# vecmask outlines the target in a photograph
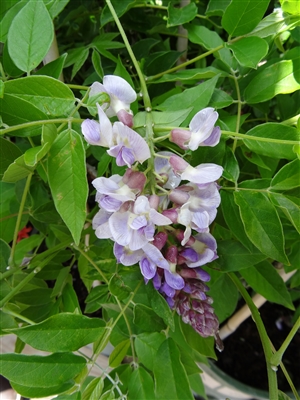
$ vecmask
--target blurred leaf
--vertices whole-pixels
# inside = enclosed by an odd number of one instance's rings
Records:
[[[281,6],[283,11],[294,15],[300,15],[300,3],[296,0],[281,0]]]
[[[8,32],[8,46],[9,53],[13,61],[19,69],[28,73],[35,68],[36,68],[46,55],[52,43],[54,35],[53,23],[47,10],[43,2],[41,1],[30,0],[19,12],[15,17],[12,22]]]
[[[22,179],[26,178],[29,175],[34,171],[35,167],[31,167],[27,165],[26,164],[24,158],[25,160],[25,156],[24,154],[19,157],[11,164],[9,166],[6,170],[3,175],[2,181],[5,182],[15,183]]]
[[[265,40],[258,37],[252,36],[254,37],[245,37],[238,41],[228,45],[227,47],[233,51],[234,55],[239,63],[244,66],[252,68],[257,68],[257,65],[268,52],[268,45]]]
[[[147,332],[156,332],[166,328],[166,326],[162,319],[159,317],[157,315],[152,309],[142,304],[136,304],[134,308],[134,324],[144,331]]]
[[[104,385],[103,378],[101,377],[96,377],[98,378],[94,378],[87,386],[84,390],[82,396],[81,400],[86,400],[97,399],[101,396],[103,389]]]
[[[180,359],[180,353],[173,339],[168,338],[159,347],[154,363],[155,392],[156,398],[161,400],[188,399],[193,400],[194,398],[191,391],[186,373]]]
[[[120,300],[123,300],[127,298],[131,291],[130,287],[126,285],[125,284],[121,276],[117,274],[114,274],[110,280],[109,283],[108,288],[110,292]]]
[[[126,355],[128,350],[130,346],[130,339],[126,339],[117,345],[112,352],[109,357],[109,366],[112,368],[114,368],[120,365]]]
[[[55,78],[55,79],[59,79],[62,73],[67,56],[67,52],[58,57],[57,59],[46,64],[35,72],[35,75],[44,75]]]
[[[9,265],[8,262],[11,250],[10,246],[4,241],[5,240],[0,239],[0,272],[5,272],[8,265]]]
[[[152,376],[142,367],[137,367],[139,368],[135,369],[131,375],[128,385],[130,399],[135,400],[141,400],[139,399],[148,400],[152,400],[155,398],[154,389],[154,384]]]
[[[285,264],[289,264],[284,248],[284,240],[282,226],[275,208],[264,193],[248,190],[246,191],[238,191],[234,193],[235,202],[236,202],[240,209],[240,213],[245,229],[247,235],[252,242],[261,252],[269,257]]]
[[[159,316],[163,319],[167,326],[169,326],[173,332],[175,328],[173,314],[169,306],[166,301],[156,289],[155,290],[153,286],[150,282],[145,286],[148,297],[150,301],[152,310]]]
[[[52,0],[48,2],[47,2],[46,6],[51,17],[53,19],[62,11],[69,2],[71,0]]]
[[[228,180],[232,182],[236,183],[239,177],[240,171],[239,169],[239,165],[235,156],[231,148],[227,147],[226,146],[225,156],[223,162],[224,171],[223,172],[223,177]]]
[[[17,329],[10,330],[26,343],[36,349],[51,352],[67,352],[75,351],[84,346],[95,341],[104,332],[105,324],[103,320],[96,318],[89,318],[82,315],[67,313],[60,313],[49,318],[41,323]]]
[[[175,8],[171,1],[170,3],[169,1],[168,10],[167,27],[182,25],[188,22],[189,22],[195,18],[198,12],[198,11],[197,7],[195,3],[190,3],[183,7]]]
[[[0,177],[1,179],[8,166],[14,162],[14,160],[21,156],[22,153],[18,147],[12,142],[1,137],[0,138]]]
[[[251,80],[244,93],[246,103],[254,104],[262,102],[270,99],[281,93],[285,94],[294,92],[300,89],[300,83],[294,78],[294,64],[292,60],[283,60],[271,65],[260,72]]]
[[[246,36],[255,36],[263,38],[266,38],[270,36],[279,34],[287,28],[288,24],[288,19],[287,22],[281,8],[276,8],[274,12],[268,15],[259,22],[259,24]]]
[[[45,356],[28,355],[8,353],[0,355],[0,373],[9,380],[14,388],[18,388],[18,393],[27,396],[30,392],[30,398],[33,394],[42,396],[55,394],[65,390],[74,384],[68,382],[78,374],[86,365],[86,360],[82,357],[69,353],[62,353]],[[60,390],[63,386],[64,390]]]
[[[229,35],[234,36],[240,36],[250,32],[255,28],[260,21],[264,15],[267,8],[269,4],[270,0],[243,0],[242,2],[239,0],[231,0],[223,15],[222,20],[222,25]]]
[[[187,27],[189,40],[193,43],[199,44],[208,50],[213,49],[217,47],[222,46],[224,43],[220,36],[215,32],[211,30],[204,26],[200,25],[193,24],[189,24]]]
[[[59,135],[52,145],[48,158],[48,174],[49,182],[53,198],[56,208],[72,234],[75,242],[78,246],[86,215],[86,202],[88,194],[88,190],[86,174],[85,159],[85,153],[81,138],[78,133],[68,128]]]
[[[113,6],[118,17],[120,17],[124,14],[132,7],[138,2],[135,0],[122,0],[122,3],[118,0],[111,0],[111,2]],[[107,5],[104,6],[100,19],[100,22],[102,27],[108,23],[109,22],[114,20],[112,15]]]
[[[139,359],[142,364],[149,370],[153,371],[154,365],[153,365],[158,349],[163,341],[165,340],[165,336],[163,334],[156,332],[152,333],[142,333],[138,335],[135,339],[135,348]]]
[[[212,15],[216,15],[220,16],[223,15],[231,0],[209,0],[208,7],[207,5],[206,15],[208,16]]]
[[[266,123],[264,124],[258,125],[247,132],[247,135],[266,138],[275,139],[287,140],[295,141],[299,140],[299,132],[295,128],[288,126],[275,123]],[[289,160],[292,160],[296,158],[296,155],[293,151],[293,144],[284,144],[280,143],[264,142],[252,140],[245,139],[244,142],[247,147],[251,150],[259,154],[271,157],[278,158],[285,158]]]
[[[253,267],[241,270],[240,272],[247,282],[256,292],[260,294],[264,297],[269,301],[277,303],[282,305],[292,310],[295,309],[289,293],[284,281],[282,279],[274,267],[267,261],[265,261]]]

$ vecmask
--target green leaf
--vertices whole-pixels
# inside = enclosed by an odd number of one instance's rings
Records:
[[[9,94],[5,94],[3,99],[0,99],[0,103],[1,115],[3,120],[8,126],[15,125],[26,123],[32,121],[45,120],[49,120],[48,116],[36,107],[29,102]],[[31,127],[26,130],[24,129],[15,131],[12,133],[16,136],[35,136],[41,134],[41,126],[37,127]]]
[[[227,147],[226,146],[226,150],[224,159],[223,164],[224,168],[223,175],[226,179],[232,182],[236,183],[239,177],[240,172],[239,167],[239,165],[235,156],[231,148]]]
[[[154,80],[151,84],[158,84],[164,82],[188,81],[193,81],[198,82],[199,80],[212,78],[217,75],[220,76],[227,76],[227,73],[214,67],[208,66],[210,67],[189,69],[177,71],[176,73],[170,74],[165,74],[159,79]]]
[[[95,70],[98,75],[102,80],[104,75],[104,74],[101,62],[101,58],[97,50],[94,49],[92,55],[92,62]]]
[[[46,6],[51,17],[53,19],[62,11],[69,2],[71,0],[52,0],[48,2],[47,2]]]
[[[72,70],[71,79],[72,80],[83,65],[87,59],[89,54],[89,48],[80,48],[80,52],[78,52],[77,58],[75,62],[74,63]]]
[[[118,0],[112,0],[111,2],[113,6],[118,17],[120,17],[124,14],[132,7],[136,4],[136,0],[122,0],[121,2]],[[101,27],[105,25],[109,22],[114,20],[112,15],[107,5],[104,6],[100,19]]]
[[[185,342],[189,344],[189,346],[199,354],[203,356],[209,357],[215,359],[217,359],[215,354],[214,347],[214,339],[215,338],[211,337],[204,338],[197,333],[189,324],[185,324],[180,318],[179,321],[179,325],[185,338]]]
[[[221,205],[223,213],[224,218],[227,225],[231,231],[235,236],[249,251],[253,253],[256,248],[249,239],[245,232],[245,230],[239,213],[239,209],[235,202],[234,203],[234,198],[233,193],[222,189],[221,194]]]
[[[298,1],[296,0],[281,0],[281,6],[284,12],[286,12],[295,15],[300,15],[300,5]]]
[[[229,94],[224,91],[220,89],[215,89],[211,98],[210,103],[209,101],[209,106],[217,109],[222,108],[224,108],[232,104],[234,100],[233,99]]]
[[[278,393],[278,400],[292,400],[290,397],[283,392],[279,390]]]
[[[9,6],[9,2],[7,1],[1,3],[1,14],[3,13],[5,12],[4,7],[9,7],[4,16],[2,15],[1,16],[0,21],[0,42],[5,43],[7,39],[7,37],[8,31],[12,23],[12,22],[19,11],[24,7],[27,2],[27,0],[20,0],[10,7]]]
[[[51,352],[64,352],[75,351],[84,346],[95,341],[103,333],[105,326],[104,320],[93,318],[89,318],[82,315],[67,313],[60,313],[49,318],[41,323],[16,329],[10,331],[15,334],[23,341],[36,349]]]
[[[55,78],[55,79],[59,79],[61,76],[65,62],[67,57],[67,53],[65,53],[55,60],[48,63],[41,68],[35,72],[35,75],[44,75]]]
[[[264,297],[269,301],[277,303],[282,305],[292,310],[295,309],[290,295],[284,281],[282,279],[274,267],[268,261],[264,261],[254,267],[248,268],[240,271],[241,274],[252,288],[253,289]]]
[[[299,159],[295,159],[295,160],[287,164],[279,170],[275,176],[273,178],[271,182],[271,189],[274,190],[289,190],[300,186],[299,172],[300,170],[300,161]]]
[[[130,399],[135,400],[141,400],[139,399],[148,400],[152,400],[155,398],[154,389],[154,383],[152,378],[150,374],[143,368],[139,367],[131,373],[130,379],[128,384],[129,394]]]
[[[10,164],[6,171],[4,172],[2,180],[3,182],[7,182],[14,183],[22,179],[23,179],[29,175],[34,172],[34,167],[31,167],[25,164],[25,155],[23,154],[15,160],[13,164]]]
[[[126,355],[128,350],[130,346],[130,339],[126,339],[118,344],[114,349],[110,355],[109,358],[109,365],[111,368],[115,368],[120,365]]]
[[[295,141],[299,140],[299,132],[295,128],[288,126],[275,123],[265,123],[257,126],[248,131],[246,135],[262,138],[270,138],[271,140],[278,139],[290,141]],[[296,158],[296,155],[293,151],[293,144],[287,144],[267,142],[252,140],[245,139],[244,142],[247,147],[251,150],[259,154],[275,158],[285,158],[289,160],[292,160]]]
[[[167,27],[171,27],[175,26],[182,25],[193,20],[196,16],[198,11],[197,7],[195,3],[190,3],[183,7],[175,8],[171,1],[170,3],[169,1],[168,10]]]
[[[13,389],[19,394],[26,398],[31,398],[46,397],[54,395],[60,393],[65,392],[73,387],[75,382],[71,380],[68,380],[68,381],[62,384],[54,386],[48,387],[42,387],[30,386],[22,385],[18,383],[10,381],[10,383]]]
[[[8,33],[8,51],[13,61],[19,69],[28,73],[35,68],[36,68],[46,55],[52,43],[54,35],[53,23],[47,10],[43,2],[41,1],[30,0],[20,11],[13,20]]]
[[[173,339],[167,338],[161,345],[158,350],[154,363],[155,393],[156,399],[167,400],[181,399],[182,400],[193,400],[194,398],[191,391],[186,373],[180,359],[180,353]]]
[[[54,142],[49,153],[48,160],[48,172],[49,182],[54,202],[57,210],[60,215],[69,229],[73,237],[76,244],[78,245],[85,220],[86,212],[86,204],[88,192],[85,163],[85,153],[81,138],[78,133],[70,129],[61,132]]]
[[[209,292],[209,296],[214,299],[218,299],[213,304],[214,311],[218,318],[220,323],[221,323],[225,320],[232,315],[236,308],[239,297],[238,291],[231,279],[225,274],[218,274],[220,275],[218,279],[214,281],[210,288]]]
[[[149,370],[153,371],[154,365],[153,365],[158,349],[162,343],[165,339],[165,336],[163,334],[156,332],[152,333],[143,333],[138,335],[135,339],[135,348],[140,362]]]
[[[18,325],[14,318],[8,313],[4,312],[1,309],[0,312],[0,334],[1,336],[9,333],[3,330],[5,330],[15,328],[19,327],[18,326]]]
[[[247,34],[255,28],[262,18],[264,14],[267,9],[270,0],[243,0],[242,2],[239,0],[231,0],[230,4],[226,9],[222,18],[221,22],[223,27],[229,35],[234,36],[239,36]]]
[[[284,240],[282,226],[274,205],[269,200],[267,196],[263,193],[249,190],[250,191],[238,191],[234,193],[235,202],[236,202],[240,209],[240,213],[245,229],[247,235],[252,242],[261,252],[269,257],[285,264],[289,264],[284,248]]]
[[[226,46],[233,51],[235,57],[240,64],[246,67],[257,68],[257,65],[268,52],[268,45],[265,40],[258,37],[252,36],[254,37],[245,37],[238,41]]]
[[[26,355],[20,354],[9,353],[0,355],[0,373],[13,383],[24,386],[35,388],[49,388],[64,384],[69,380],[75,377],[86,365],[86,360],[82,357],[69,353],[64,353],[54,354],[47,356]]]
[[[177,94],[170,97],[157,107],[159,110],[166,111],[172,109],[172,111],[178,111],[182,110],[183,104],[185,108],[192,107],[192,111],[191,111],[186,119],[183,123],[183,125],[190,122],[191,118],[199,111],[207,106],[210,100],[219,76],[217,76],[202,83],[195,87],[184,90],[182,93]]]
[[[150,283],[146,285],[146,290],[148,297],[150,301],[151,307],[154,312],[163,319],[167,326],[169,326],[172,331],[174,331],[175,327],[174,321],[173,314],[169,306],[164,298],[159,294],[157,290],[154,289],[153,285]]]
[[[282,194],[269,192],[268,194],[273,204],[282,210],[285,215],[290,221],[298,232],[300,233],[300,222],[299,209],[299,205],[294,203],[294,202]]]
[[[73,93],[65,84],[58,80],[51,77],[43,76],[28,76],[28,77],[7,81],[5,84],[5,92],[11,95],[25,100],[34,105],[47,115],[55,116],[68,115],[75,103],[75,98]]]
[[[8,262],[10,255],[11,249],[10,247],[4,240],[0,239],[0,272],[5,272],[8,265],[9,265]]]
[[[110,280],[109,283],[108,288],[111,293],[116,296],[119,300],[123,300],[127,298],[131,291],[130,287],[126,285],[125,284],[121,276],[117,274],[114,274]]]
[[[166,328],[165,324],[161,318],[157,316],[157,314],[150,308],[142,304],[136,304],[134,308],[134,324],[145,331],[146,332],[152,332],[159,331]]]
[[[198,44],[199,44],[208,50],[213,49],[217,47],[222,46],[224,43],[220,36],[215,32],[205,27],[205,26],[193,24],[189,24],[187,27],[189,40],[193,43]]]
[[[12,164],[16,158],[20,157],[22,153],[18,147],[12,142],[1,137],[0,138],[0,177],[1,179],[3,175],[6,170],[10,164]]]
[[[103,378],[101,377],[97,377],[92,380],[84,390],[82,396],[81,400],[86,400],[97,399],[101,396],[103,389],[104,385]]]
[[[252,104],[262,102],[270,99],[279,94],[285,94],[294,92],[300,89],[300,83],[295,79],[294,72],[294,65],[293,60],[282,60],[265,68],[254,77],[246,88],[244,94],[246,102]]]
[[[284,31],[288,28],[288,17],[286,20],[285,16],[280,8],[276,8],[274,12],[268,15],[264,18],[259,23],[254,30],[250,32],[247,36],[257,36],[263,38],[270,36],[278,35]]]

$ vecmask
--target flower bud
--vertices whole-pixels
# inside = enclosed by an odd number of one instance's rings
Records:
[[[189,148],[188,147],[186,143],[190,140],[191,136],[191,132],[189,130],[179,129],[181,128],[176,128],[171,131],[171,134],[170,141],[176,144],[181,148],[185,150]]]

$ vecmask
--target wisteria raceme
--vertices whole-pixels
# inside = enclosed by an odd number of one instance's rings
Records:
[[[181,157],[169,151],[156,151],[132,128],[133,122],[130,104],[136,100],[136,94],[129,84],[120,77],[105,76],[102,84],[95,82],[91,88],[91,96],[104,92],[110,96],[110,103],[102,106],[97,105],[99,121],[87,120],[82,123],[82,133],[89,144],[108,148],[107,153],[115,158],[117,166],[126,166],[127,170],[123,176],[115,174],[109,177],[99,177],[92,182],[97,192],[96,197],[100,209],[93,219],[93,227],[98,238],[108,238],[114,242],[114,254],[118,263],[128,266],[139,264],[140,270],[146,284],[152,279],[154,288],[162,294],[171,308],[176,310],[184,322],[190,324],[202,337],[215,336],[218,349],[223,347],[218,335],[219,324],[212,307],[212,299],[205,294],[209,289],[205,283],[210,280],[209,274],[201,267],[217,258],[217,243],[209,231],[210,224],[214,221],[220,201],[219,187],[216,181],[221,177],[223,170],[221,166],[209,163],[192,166]],[[169,138],[182,149],[194,150],[201,146],[216,146],[220,139],[220,128],[214,126],[218,118],[218,112],[209,107],[198,112],[190,122],[189,129],[173,128]],[[119,121],[112,123],[109,118],[118,116]],[[150,160],[147,169],[142,165],[146,160]]]

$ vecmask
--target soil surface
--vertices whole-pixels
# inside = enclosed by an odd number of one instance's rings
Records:
[[[244,321],[234,333],[224,340],[224,351],[218,355],[218,360],[215,364],[223,371],[240,382],[259,389],[268,390],[268,384],[265,360],[261,343],[256,326],[253,320],[249,317],[246,321]],[[290,331],[292,324],[291,320],[292,312],[284,307],[275,304],[267,303],[260,308],[260,313],[269,336],[276,349],[280,347]],[[296,388],[300,389],[300,331],[297,332],[285,353],[283,358],[283,362]],[[290,388],[279,366],[277,373],[279,389],[284,392],[291,392]]]

